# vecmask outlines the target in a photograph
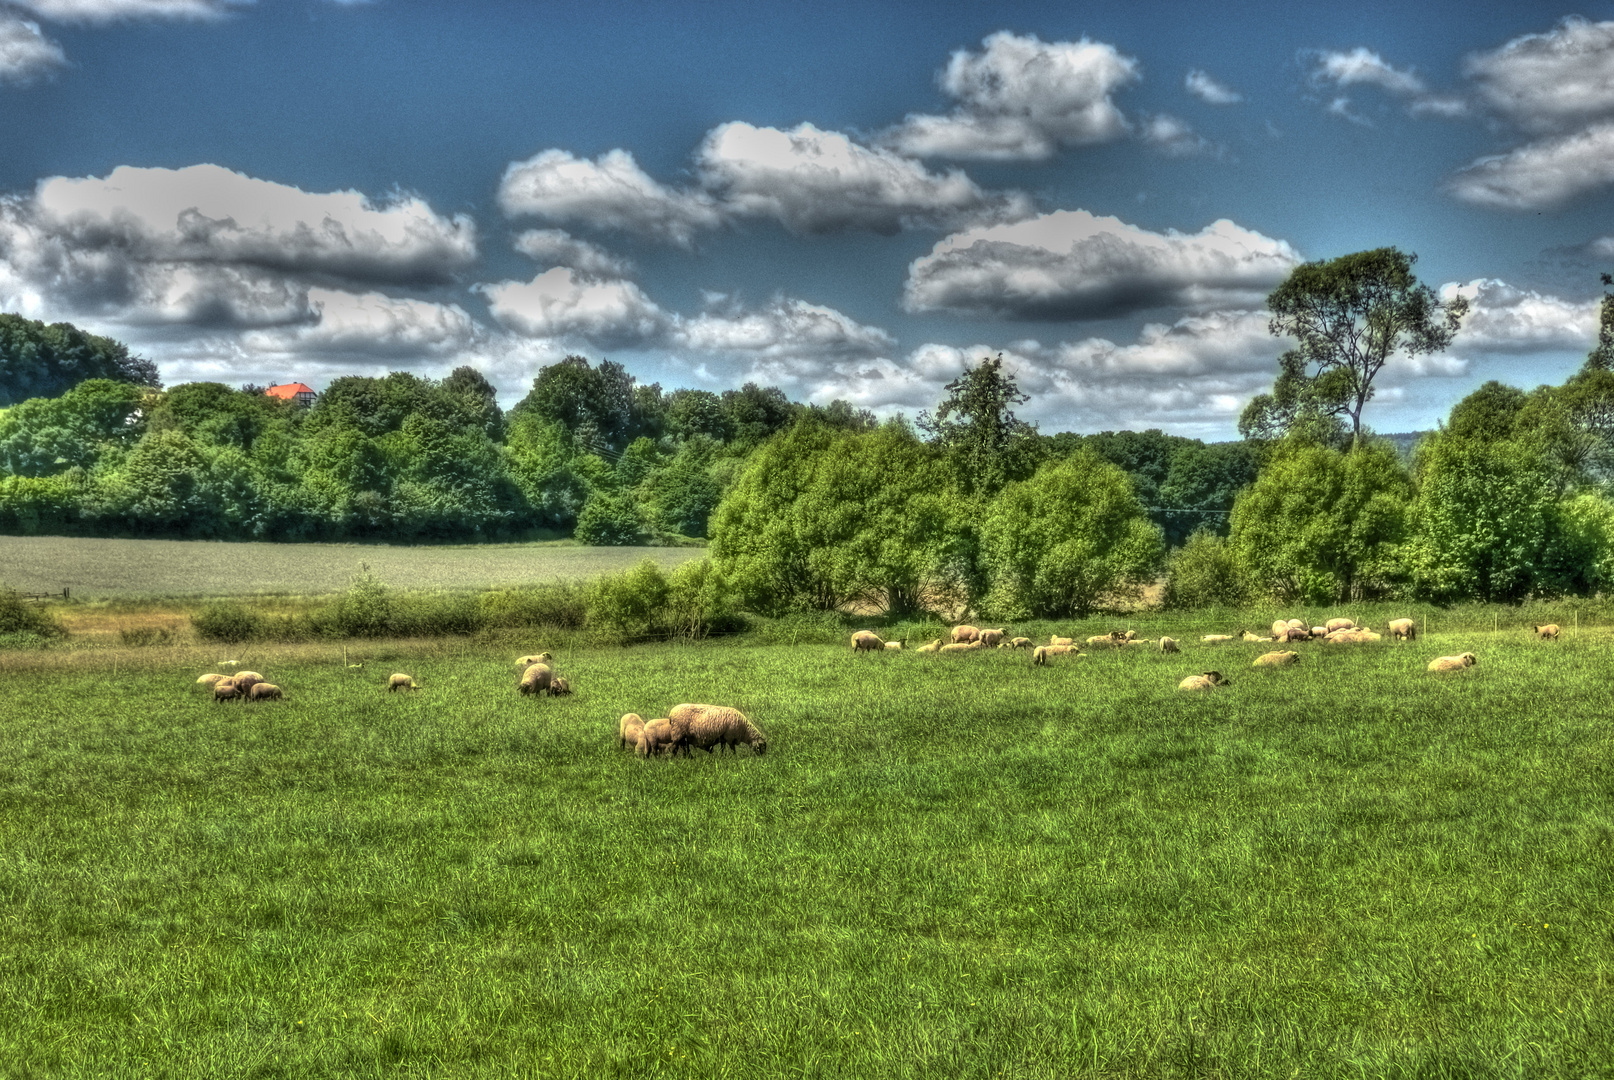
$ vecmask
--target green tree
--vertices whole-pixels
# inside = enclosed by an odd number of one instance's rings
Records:
[[[595,489],[590,495],[578,515],[574,536],[580,542],[594,546],[628,546],[643,543],[644,523],[639,505],[631,493]]]
[[[995,492],[1019,471],[1015,467],[1017,453],[1034,448],[1035,426],[1017,418],[1011,408],[1031,399],[1019,390],[1014,375],[1003,370],[1002,356],[983,360],[944,387],[949,396],[937,406],[935,413],[921,412],[917,422],[919,429],[950,453],[963,487],[970,492]]]
[[[133,447],[147,431],[142,410],[150,391],[132,383],[93,379],[79,383],[56,398],[33,398],[0,413],[0,469],[16,477],[46,477],[76,468],[91,469],[106,453]]]
[[[1207,531],[1199,531],[1192,534],[1183,546],[1171,554],[1167,561],[1164,601],[1166,607],[1176,609],[1207,607],[1243,608],[1258,599],[1249,577],[1229,542],[1223,537]]]
[[[0,408],[33,398],[54,397],[89,379],[103,379],[158,390],[163,388],[154,362],[130,354],[126,346],[114,340],[90,334],[68,323],[47,324],[12,314],[0,314]]]
[[[561,361],[541,369],[528,395],[512,409],[512,414],[531,412],[566,428],[578,448],[593,452],[604,450],[614,453],[625,447],[630,436],[635,401],[634,380],[620,364],[603,360],[596,369],[583,356],[569,355]]]
[[[1248,437],[1267,437],[1297,422],[1310,425],[1330,416],[1348,421],[1352,442],[1363,441],[1361,413],[1373,394],[1373,380],[1393,354],[1416,355],[1441,351],[1448,346],[1469,306],[1461,296],[1442,306],[1431,287],[1419,284],[1410,270],[1417,257],[1388,247],[1300,265],[1266,300],[1272,316],[1268,329],[1276,336],[1294,336],[1299,344],[1280,359],[1280,373],[1272,393],[1255,397],[1240,418],[1240,432]]]

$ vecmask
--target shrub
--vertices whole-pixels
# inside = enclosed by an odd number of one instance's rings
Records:
[[[1164,602],[1167,608],[1225,607],[1238,608],[1253,602],[1256,589],[1225,538],[1201,530],[1191,535],[1184,546],[1172,554],[1168,560]]]
[[[120,628],[119,635],[122,642],[126,647],[147,647],[171,645],[177,641],[179,628],[177,623],[166,627],[142,626]]]
[[[588,627],[613,640],[628,641],[656,636],[665,631],[662,623],[671,590],[667,577],[653,560],[647,558],[626,573],[604,576],[596,581],[589,597],[587,608]]]
[[[574,536],[580,542],[594,546],[627,546],[642,543],[643,524],[637,502],[631,493],[615,493],[597,489],[589,498],[578,517]]]
[[[589,588],[579,583],[558,583],[483,593],[477,600],[484,628],[550,627],[576,630],[585,626]]]
[[[670,578],[664,621],[670,634],[693,639],[704,637],[715,632],[732,632],[740,626],[735,604],[735,593],[718,567],[708,558],[685,563],[674,570]]]
[[[393,599],[387,586],[374,577],[366,564],[360,563],[360,572],[352,581],[347,591],[313,617],[313,624],[317,632],[329,637],[381,637],[393,632]]]
[[[25,601],[13,588],[0,588],[0,635],[20,635],[18,642],[24,645],[42,644],[51,640],[64,638],[68,635],[65,628],[48,610]]]
[[[477,597],[472,594],[437,592],[401,594],[394,599],[390,625],[391,633],[400,636],[423,637],[472,634],[483,628],[484,621]]]
[[[260,636],[264,620],[259,613],[235,600],[212,601],[190,619],[198,637],[205,641],[235,644],[247,641]]]

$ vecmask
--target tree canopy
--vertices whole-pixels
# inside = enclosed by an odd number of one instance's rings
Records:
[[[128,347],[112,339],[90,334],[69,323],[47,324],[12,314],[0,314],[0,408],[30,399],[56,397],[88,379],[107,379],[161,390],[162,385],[154,362],[130,354]]]

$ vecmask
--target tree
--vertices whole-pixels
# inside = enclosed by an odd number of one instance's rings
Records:
[[[1029,395],[1020,392],[1013,374],[1005,372],[1001,355],[984,360],[945,386],[948,396],[937,408],[934,415],[922,411],[916,425],[950,453],[965,489],[972,492],[995,492],[1013,476],[1012,455],[1036,435],[1036,426],[1016,418],[1012,406],[1030,401]]]
[[[77,467],[89,469],[110,450],[133,448],[146,431],[141,408],[149,391],[132,384],[102,379],[84,380],[57,398],[32,398],[0,414],[0,469],[15,476],[46,477]]]
[[[528,395],[512,409],[512,415],[530,411],[564,426],[570,433],[578,448],[588,452],[618,451],[625,446],[629,438],[635,404],[634,379],[621,364],[603,360],[596,369],[583,356],[569,355],[561,361],[541,369]]]
[[[132,354],[121,342],[87,333],[68,323],[47,324],[12,314],[0,314],[0,408],[37,397],[56,397],[87,379],[104,379],[160,390],[162,386],[155,363]]]
[[[1337,417],[1348,421],[1353,445],[1363,442],[1361,413],[1374,392],[1372,382],[1391,356],[1401,352],[1411,355],[1439,352],[1449,345],[1469,307],[1466,298],[1457,297],[1442,305],[1430,287],[1419,284],[1410,270],[1417,257],[1389,247],[1301,265],[1268,298],[1271,334],[1294,336],[1300,344],[1280,358],[1280,372],[1272,393],[1255,397],[1240,418],[1240,432],[1247,437],[1265,437],[1297,422],[1313,424],[1320,418]]]

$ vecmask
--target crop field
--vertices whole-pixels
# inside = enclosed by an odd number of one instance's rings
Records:
[[[345,589],[363,561],[377,578],[397,587],[471,590],[588,579],[628,569],[648,555],[668,570],[706,553],[700,548],[606,548],[534,543],[418,547],[311,543],[287,544],[157,540],[0,536],[0,582],[24,593],[69,591],[75,599],[96,600],[143,597],[245,596],[263,594],[319,595]]]
[[[577,693],[561,699],[519,698],[509,651],[447,642],[369,642],[341,660],[330,645],[0,654],[0,1077],[992,1076],[1579,1077],[1614,1073],[1614,632],[1589,630],[1551,644],[1508,629],[1354,646],[1302,644],[1298,668],[1251,670],[1258,643],[1096,653],[1033,669],[1026,652],[849,654],[845,645],[668,645],[555,652]],[[619,715],[659,716],[680,700],[734,704],[769,734],[768,753],[644,760],[615,747]],[[228,658],[285,687],[283,703],[213,704],[192,681]],[[1177,693],[1179,678],[1214,667],[1233,683],[1205,697]],[[1450,676],[1425,672],[1429,658],[1470,649],[1480,664]],[[418,693],[382,692],[391,671],[414,674]]]

